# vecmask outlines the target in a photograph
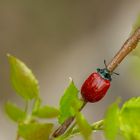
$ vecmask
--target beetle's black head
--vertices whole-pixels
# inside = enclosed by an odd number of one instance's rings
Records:
[[[111,75],[108,69],[104,68],[104,69],[97,68],[97,72],[105,79],[106,79],[110,81],[112,80]]]

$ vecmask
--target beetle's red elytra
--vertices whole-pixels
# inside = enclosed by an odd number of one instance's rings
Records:
[[[110,86],[111,77],[107,70],[105,69],[98,69],[98,72],[95,72],[90,75],[86,80],[82,86],[81,90],[81,94],[83,98],[86,102],[90,102],[92,103],[96,102],[100,100],[104,97],[108,90]]]

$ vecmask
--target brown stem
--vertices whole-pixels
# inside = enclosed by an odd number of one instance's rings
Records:
[[[122,47],[112,60],[108,65],[107,68],[110,72],[111,74],[115,69],[127,55],[134,49],[135,49],[140,39],[140,28],[138,28],[128,39],[124,44]]]
[[[71,117],[67,119],[57,130],[53,133],[53,137],[57,137],[63,134],[72,122],[74,121],[74,117]]]
[[[18,134],[17,133],[16,140],[20,140],[20,135]]]
[[[65,133],[65,132],[74,120],[76,118],[74,116],[69,118],[55,131],[52,135],[52,137],[57,137]],[[83,109],[86,104],[85,100],[82,106],[79,110],[80,111]]]

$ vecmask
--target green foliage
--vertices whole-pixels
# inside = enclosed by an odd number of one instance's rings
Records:
[[[47,106],[41,106],[41,100],[42,99],[38,98],[35,100],[34,107],[32,113],[34,116],[41,118],[54,118],[58,116],[59,114],[59,110],[54,107],[49,106],[45,105]]]
[[[139,120],[140,116],[140,97],[136,97],[138,98],[133,98],[128,101],[125,103],[124,104],[121,110],[120,115],[120,128],[123,133],[123,135],[124,135],[126,139],[131,140],[139,140],[140,138],[140,118]]]
[[[18,135],[26,140],[48,140],[48,139],[53,127],[53,124],[49,123],[39,123],[37,119],[38,118],[52,118],[58,116],[59,112],[56,108],[48,106],[41,106],[41,100],[39,96],[39,87],[37,79],[35,77],[29,68],[21,61],[15,57],[10,55],[8,55],[11,71],[11,78],[12,84],[17,94],[24,98],[25,100],[29,100],[34,99],[34,102],[31,115],[30,113],[24,111],[23,111],[14,104],[7,102],[5,106],[5,110],[7,114],[10,118],[18,123]],[[28,106],[26,106],[26,111],[28,111]],[[28,113],[28,117],[27,114],[27,113]]]
[[[139,140],[140,138],[140,97],[132,98],[124,103],[120,109],[119,109],[118,105],[118,101],[114,102],[106,111],[104,121],[95,122],[92,126],[89,124],[84,116],[80,111],[80,109],[84,103],[83,101],[79,99],[78,94],[79,92],[75,85],[73,81],[71,80],[69,85],[66,89],[63,96],[61,97],[60,104],[60,110],[57,109],[48,105],[42,106],[42,102],[39,96],[39,89],[38,82],[35,77],[32,73],[30,69],[22,62],[18,59],[10,55],[8,55],[10,65],[11,69],[11,78],[12,84],[18,95],[19,95],[25,99],[27,103],[31,104],[32,106],[31,112],[28,112],[28,106],[24,106],[26,111],[24,111],[11,102],[7,102],[5,105],[5,110],[7,114],[13,121],[17,122],[18,126],[18,135],[26,140],[49,140],[50,135],[52,134],[53,124],[51,123],[40,123],[41,119],[44,118],[48,119],[58,117],[58,122],[62,123],[68,118],[74,115],[76,119],[75,123],[76,127],[72,127],[63,135],[55,139],[58,140],[67,140],[74,135],[79,133],[83,135],[84,139],[89,140],[93,130],[103,130],[107,140],[115,140],[120,133],[126,140]],[[34,103],[30,100],[34,98]]]
[[[89,140],[92,133],[92,129],[90,125],[82,114],[83,113],[77,112],[76,115],[76,121],[78,125],[79,129],[85,140]]]
[[[19,135],[25,139],[26,140],[49,140],[49,136],[53,127],[53,124],[49,123],[48,124],[46,123],[47,124],[35,123],[31,123],[29,124],[19,124],[18,131]]]
[[[36,110],[33,114],[34,115],[41,118],[54,118],[58,116],[59,114],[59,110],[53,107],[49,106],[46,105],[46,106],[41,107]]]
[[[117,136],[118,130],[125,139],[126,140],[139,140],[140,138],[140,104],[140,97],[135,97],[137,98],[132,98],[124,103],[121,109],[119,109],[118,104],[117,102],[113,103],[109,108],[106,113],[104,123],[104,129],[105,135],[108,140],[115,140],[115,139]]]
[[[78,92],[79,92],[75,85],[73,81],[71,80],[69,85],[65,91],[63,96],[61,97],[60,104],[60,112],[59,119],[59,123],[62,123],[68,118],[75,115],[75,113],[76,113],[74,108],[73,103],[76,102],[76,104],[80,110],[81,105],[82,107],[82,103],[81,101],[78,97]]]
[[[28,100],[38,97],[39,91],[39,89],[38,82],[30,69],[21,61],[15,57],[11,55],[8,54],[9,64],[10,62],[11,74],[11,80],[13,87],[17,93],[17,94],[21,96],[26,100]]]
[[[10,119],[16,122],[18,122],[22,121],[26,118],[27,114],[23,111],[21,110],[23,109],[21,109],[14,104],[10,102],[7,102],[5,105],[5,109],[6,113],[9,117]]]
[[[105,135],[108,140],[115,140],[118,132],[119,126],[119,112],[118,101],[116,102],[109,106],[109,107],[106,112],[104,122],[104,129]]]

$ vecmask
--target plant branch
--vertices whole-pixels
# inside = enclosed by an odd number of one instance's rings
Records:
[[[122,47],[118,52],[107,66],[107,68],[110,72],[111,74],[115,69],[127,55],[134,49],[135,49],[140,39],[140,26],[125,42]]]
[[[135,49],[140,39],[140,28],[138,28],[126,41],[123,45],[121,49],[118,52],[107,66],[107,68],[110,72],[111,74],[115,69],[128,54],[134,49]],[[71,124],[74,121],[75,117],[70,117],[52,134],[52,137],[57,137],[65,133],[65,132]],[[81,111],[86,104],[86,102],[85,102],[79,111]],[[94,127],[96,126],[95,124]]]
[[[96,122],[91,125],[92,130],[103,130],[103,126],[104,122],[105,121],[101,120],[97,122]],[[72,135],[78,134],[80,131],[78,128],[75,128],[74,130],[73,128]]]
[[[19,136],[18,131],[17,133],[16,140],[20,140],[20,134]]]
[[[52,137],[57,137],[65,133],[65,132],[74,120],[75,118],[75,116],[69,118],[56,130],[55,131],[52,135]],[[81,111],[83,109],[86,104],[86,103],[84,100],[82,107],[78,110]]]

